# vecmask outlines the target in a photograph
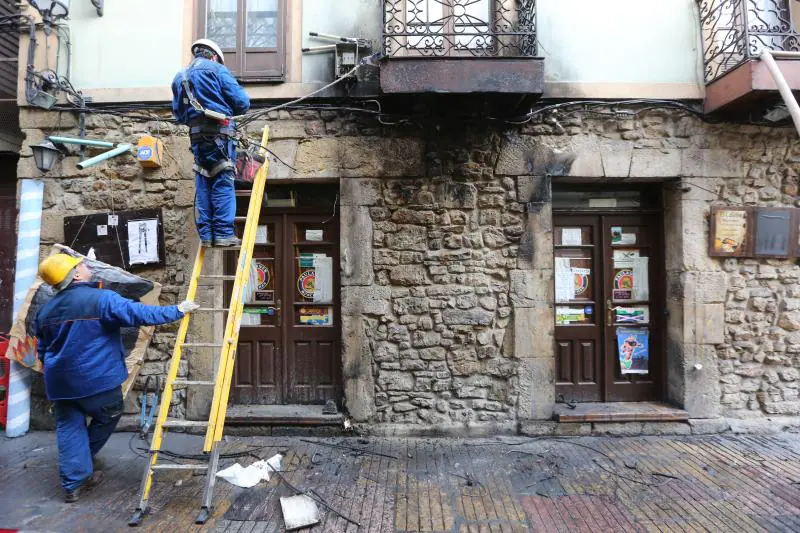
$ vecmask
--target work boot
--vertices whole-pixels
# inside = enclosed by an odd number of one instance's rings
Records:
[[[202,248],[210,248],[213,246],[213,242],[210,240],[201,240],[200,243]]]
[[[234,236],[233,237],[216,239],[214,243],[214,247],[232,247],[241,246],[241,239]]]
[[[99,485],[103,480],[103,471],[96,471],[78,487],[72,490],[65,491],[64,503],[73,503],[78,501],[80,497],[80,493],[83,488],[88,491]]]

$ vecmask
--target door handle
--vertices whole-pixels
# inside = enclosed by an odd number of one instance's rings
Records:
[[[282,323],[282,314],[281,310],[282,310],[281,300],[279,298],[276,303],[277,304],[275,308],[277,315],[277,326],[281,327]]]
[[[610,326],[609,327],[613,325],[613,304],[611,299],[608,299],[606,303],[606,310],[607,326]]]

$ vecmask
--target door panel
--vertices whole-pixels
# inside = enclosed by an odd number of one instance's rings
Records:
[[[556,216],[554,220],[554,253],[556,263],[569,271],[571,275],[566,281],[569,290],[563,291],[565,279],[556,280],[557,290],[555,307],[556,319],[556,366],[559,370],[556,388],[557,395],[564,395],[565,400],[584,401],[602,401],[601,351],[596,348],[602,345],[602,324],[597,322],[603,318],[599,312],[602,302],[602,282],[599,237],[600,228],[597,217],[568,217]]]
[[[606,367],[607,401],[644,401],[658,399],[662,361],[661,340],[661,319],[663,315],[663,300],[658,290],[653,290],[660,284],[652,282],[663,278],[661,271],[659,219],[654,216],[603,216],[604,254],[606,261],[606,286],[608,290],[605,318],[606,353],[610,356]]]
[[[288,214],[261,216],[261,229],[254,252],[253,268],[245,297],[246,302],[239,342],[234,383],[234,402],[241,404],[320,404],[332,399],[338,402],[341,397],[341,362],[339,346],[340,330],[339,319],[336,312],[339,308],[339,278],[338,219],[326,215]],[[227,273],[234,273],[236,264],[236,253],[228,253]],[[228,282],[226,290],[231,291],[232,284]]]
[[[557,395],[568,401],[643,401],[660,399],[663,395],[663,265],[660,217],[656,215],[598,215],[554,215],[554,243],[556,290],[555,317]]]

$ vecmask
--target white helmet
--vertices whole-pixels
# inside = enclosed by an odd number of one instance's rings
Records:
[[[224,65],[224,55],[220,47],[213,41],[209,39],[199,39],[192,43],[192,44],[190,49],[193,55],[198,47],[207,48],[213,52],[220,58],[220,62]]]

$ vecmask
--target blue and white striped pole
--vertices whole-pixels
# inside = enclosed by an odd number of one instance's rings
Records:
[[[32,179],[21,179],[19,189],[20,209],[17,242],[15,282],[14,287],[14,320],[23,303],[30,287],[35,281],[38,269],[44,183],[40,180]],[[32,370],[12,360],[8,396],[8,414],[6,432],[7,437],[17,437],[29,432],[30,418]]]

